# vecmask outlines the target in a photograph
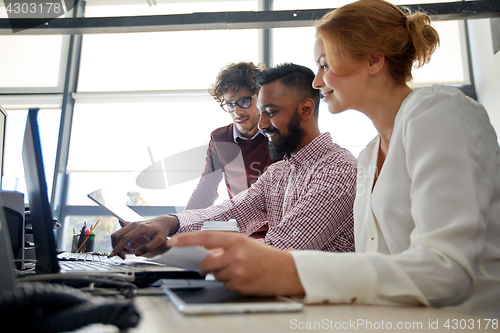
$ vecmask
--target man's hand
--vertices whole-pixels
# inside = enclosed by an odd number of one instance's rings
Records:
[[[212,250],[212,254],[203,261],[200,268],[200,275],[212,272],[217,280],[223,281],[229,290],[248,295],[301,295],[305,293],[301,283],[290,251],[282,251],[241,234],[215,231],[203,231],[177,235],[166,242],[168,247],[177,247],[199,245],[203,246],[207,249]]]
[[[176,232],[179,227],[179,222],[176,216],[166,215],[157,217],[147,221],[131,223],[125,223],[124,227],[111,235],[113,250],[109,256],[119,255],[123,259],[126,253],[133,253],[138,256],[144,255],[151,256],[165,252],[168,248],[166,245],[166,239],[168,235]],[[130,251],[128,247],[130,245]]]

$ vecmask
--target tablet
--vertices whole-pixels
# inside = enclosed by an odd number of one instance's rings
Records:
[[[262,312],[266,313],[279,312],[297,312],[303,310],[303,304],[290,298],[278,296],[243,296],[226,289],[222,283],[218,283],[200,288],[191,289],[173,289],[163,286],[164,291],[170,300],[179,311],[187,315],[206,314],[241,313],[253,313]]]
[[[142,216],[137,213],[128,206],[115,198],[103,189],[99,189],[95,191],[88,194],[87,196],[96,203],[117,218],[122,221],[127,222],[137,222],[146,220]]]

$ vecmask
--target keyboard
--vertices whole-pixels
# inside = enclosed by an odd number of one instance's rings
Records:
[[[59,265],[64,271],[111,271],[119,271],[128,272],[137,270],[133,265],[122,265],[120,262],[108,257],[107,254],[103,254],[95,252],[83,253],[75,253],[63,252],[58,255]]]
[[[65,271],[115,271],[120,270],[118,271],[128,272],[135,269],[133,267],[127,266],[123,266],[117,263],[104,262],[100,262],[94,261],[95,262],[83,261],[59,261],[59,267]]]
[[[74,253],[66,252],[62,252],[57,256],[60,261],[79,261],[102,262],[114,262],[114,260],[110,258],[109,258],[107,253],[92,252]]]

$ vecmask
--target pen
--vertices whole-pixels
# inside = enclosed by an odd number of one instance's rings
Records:
[[[85,220],[84,225],[81,230],[78,242],[78,251],[76,252],[79,252],[81,247],[81,245],[84,240],[85,233],[86,229],[86,222]]]
[[[95,231],[94,230],[99,222],[101,220],[98,220],[95,225],[91,228],[90,234],[91,234]]]

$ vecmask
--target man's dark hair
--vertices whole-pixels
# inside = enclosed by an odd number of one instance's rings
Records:
[[[236,92],[241,88],[246,88],[253,94],[258,93],[259,87],[255,81],[256,75],[262,71],[263,65],[256,66],[251,62],[242,62],[238,63],[233,63],[228,65],[219,71],[215,82],[208,90],[210,94],[217,102],[222,103],[224,100],[223,94],[229,91]]]
[[[279,80],[284,87],[289,90],[293,90],[301,94],[302,98],[311,98],[315,104],[314,112],[317,119],[318,115],[320,98],[320,91],[316,89],[312,86],[315,75],[313,71],[307,67],[290,63],[283,63],[274,67],[266,69],[257,74],[256,81],[259,86],[262,86]]]

